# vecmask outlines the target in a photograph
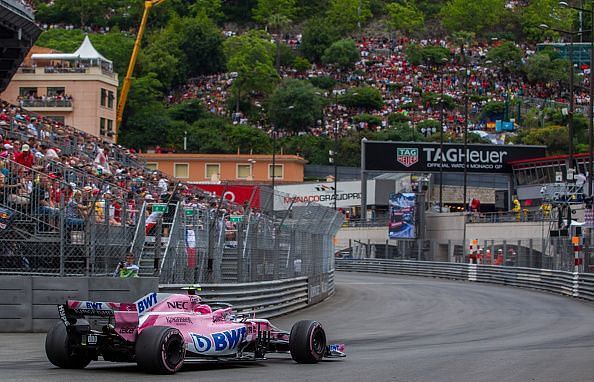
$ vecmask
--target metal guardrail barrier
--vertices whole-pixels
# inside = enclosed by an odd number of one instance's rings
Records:
[[[594,274],[541,269],[499,266],[474,264],[429,262],[421,261],[411,261],[376,259],[363,259],[359,260],[336,260],[336,271],[362,272],[442,278],[494,284],[533,289],[594,301]]]
[[[223,302],[232,304],[236,312],[254,312],[258,317],[267,318],[279,316],[304,308],[308,305],[309,298],[308,291],[308,277],[299,277],[291,279],[251,283],[227,284],[201,284],[202,291],[199,293],[205,302]],[[160,292],[169,293],[177,293],[187,284],[169,284],[160,286]],[[325,298],[334,292],[333,286],[326,295]]]
[[[280,316],[322,301],[335,293],[334,272],[332,271],[319,280],[314,277],[299,277],[290,279],[250,283],[228,284],[202,284],[200,294],[206,302],[222,302],[231,303],[238,312],[246,312],[255,313],[258,317],[269,318]],[[174,293],[186,284],[160,285],[160,292]]]

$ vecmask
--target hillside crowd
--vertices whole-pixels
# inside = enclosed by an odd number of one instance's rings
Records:
[[[315,77],[331,77],[336,81],[339,91],[364,85],[379,89],[385,105],[379,110],[362,110],[343,106],[335,103],[335,94],[326,91],[329,102],[324,111],[324,121],[319,120],[316,127],[310,131],[315,135],[332,135],[335,127],[339,125],[339,135],[346,135],[350,130],[371,128],[365,122],[354,122],[355,115],[365,112],[381,118],[381,125],[373,128],[378,130],[388,126],[388,116],[397,112],[407,114],[412,124],[429,119],[440,120],[441,108],[433,106],[422,96],[428,93],[444,94],[453,98],[457,106],[452,110],[444,110],[444,128],[454,133],[460,134],[464,121],[465,94],[469,94],[469,120],[478,122],[469,125],[469,129],[482,130],[486,128],[486,120],[479,118],[484,107],[489,101],[509,102],[517,96],[531,97],[559,102],[567,102],[567,94],[560,84],[529,83],[523,78],[496,67],[487,58],[488,50],[499,45],[499,41],[480,42],[464,49],[448,40],[441,39],[416,41],[406,38],[395,40],[387,38],[361,38],[357,42],[361,58],[348,73],[342,72],[334,67],[325,65],[314,65],[303,74],[289,67],[281,69],[281,77],[305,79]],[[229,73],[194,78],[184,86],[171,92],[167,99],[170,104],[192,99],[200,99],[207,110],[213,113],[232,117],[235,123],[248,123],[247,118],[240,113],[229,113],[228,104],[233,78]],[[455,58],[437,67],[410,64],[406,55],[406,49],[412,42],[422,46],[435,45],[448,48]],[[576,90],[576,105],[586,105],[589,101],[587,76],[589,67],[578,68],[582,83]],[[535,53],[535,48],[527,45],[520,45],[524,54],[523,61]],[[292,38],[284,42],[298,47],[299,41]],[[255,126],[259,121],[251,121]]]

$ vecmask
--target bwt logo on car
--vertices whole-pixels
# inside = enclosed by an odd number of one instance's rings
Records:
[[[140,314],[144,312],[146,310],[157,304],[157,293],[154,292],[147,295],[141,299],[136,302],[138,309],[138,313]]]
[[[245,326],[240,328],[217,333],[213,333],[210,337],[204,336],[194,333],[190,333],[195,348],[198,353],[218,352],[222,352],[235,349],[246,337],[246,330]]]
[[[102,310],[103,308],[103,304],[99,302],[86,302],[86,308],[89,309]]]

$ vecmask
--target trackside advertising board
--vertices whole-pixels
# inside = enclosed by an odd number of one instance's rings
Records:
[[[276,210],[287,210],[291,205],[298,206],[304,206],[311,203],[318,204],[329,207],[333,207],[334,203],[334,182],[325,182],[323,183],[309,183],[294,185],[285,185],[277,186],[276,189],[279,194],[275,195],[274,205]],[[361,181],[342,181],[337,183],[336,198],[336,204],[338,208],[346,208],[360,205],[361,201]],[[368,195],[368,200],[370,204],[375,204],[375,182],[367,181]]]
[[[546,155],[545,146],[505,145],[491,145],[469,144],[465,153],[463,144],[444,144],[442,154],[439,143],[395,142],[365,141],[365,166],[364,170],[369,171],[402,172],[438,172],[443,164],[443,172],[463,172],[465,157],[467,162],[467,172],[472,173],[513,173],[509,162],[518,160],[540,158]]]

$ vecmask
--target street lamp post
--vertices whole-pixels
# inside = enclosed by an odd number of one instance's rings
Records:
[[[444,92],[443,85],[444,67],[442,66],[439,78],[440,84],[440,165],[439,200],[439,211],[441,214],[443,207],[443,171],[444,137]],[[449,61],[445,58],[443,58],[441,64],[444,65]]]
[[[594,117],[593,113],[594,105],[594,0],[591,3],[591,9],[587,9],[580,7],[574,7],[563,1],[558,3],[562,7],[571,8],[582,12],[589,13],[591,17],[590,62],[590,84],[589,94],[590,98],[588,114],[588,165],[587,178],[588,184],[588,195],[590,196],[594,195],[592,188],[594,155],[593,153],[594,145],[593,139],[594,133]]]
[[[464,119],[463,142],[464,161],[463,184],[463,201],[464,213],[467,209],[467,175],[468,151],[467,147],[468,143],[467,137],[468,139],[469,109],[469,84],[470,70],[466,67],[465,99],[464,108]]]
[[[573,59],[574,45],[574,36],[583,32],[568,31],[552,28],[545,24],[540,24],[540,29],[549,29],[570,36],[569,55],[569,106],[568,119],[569,141],[568,149],[569,153],[569,161],[568,170],[573,170],[574,166],[574,123],[573,119],[574,109],[574,63]],[[567,6],[567,3],[561,1],[560,5]],[[590,139],[591,142],[591,127],[589,130]],[[590,119],[589,126],[591,126],[592,122],[591,117]],[[590,156],[593,154],[590,146]],[[591,109],[589,113],[591,115],[592,111]]]

